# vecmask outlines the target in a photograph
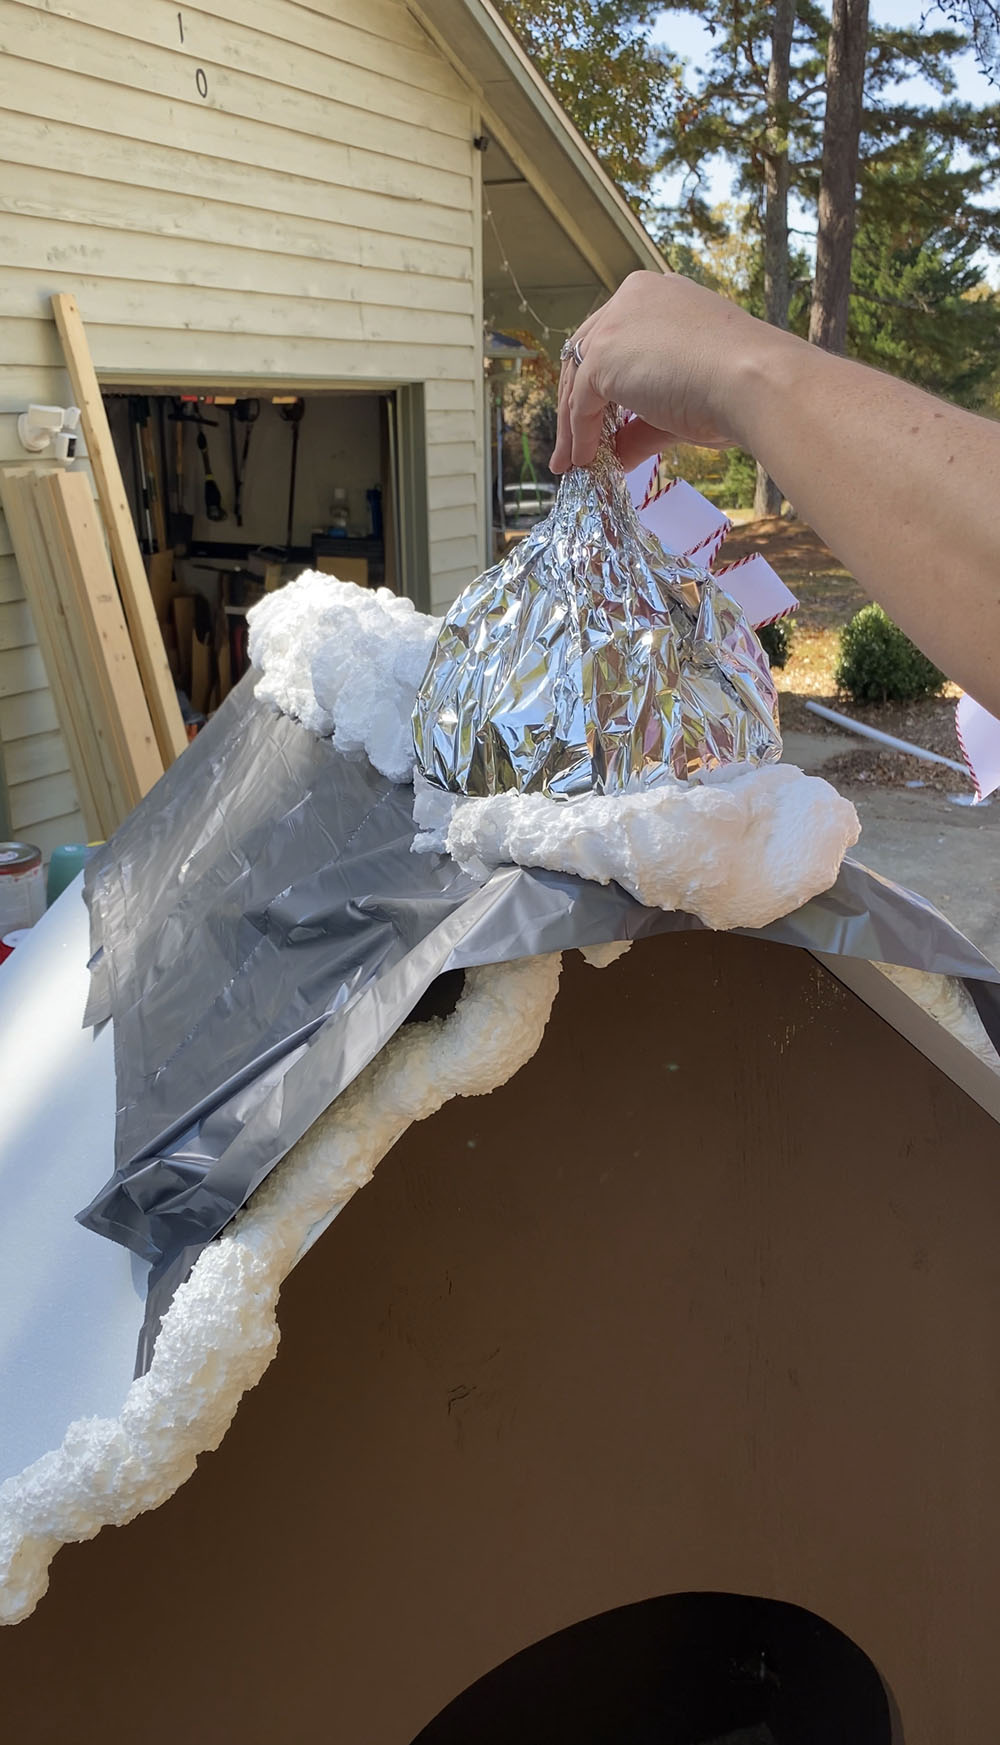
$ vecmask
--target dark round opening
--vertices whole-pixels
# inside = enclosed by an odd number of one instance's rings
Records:
[[[886,1692],[874,1665],[854,1642],[815,1614],[787,1603],[734,1594],[691,1593],[653,1598],[592,1617],[528,1647],[470,1686],[420,1732],[413,1745],[898,1745]]]
[[[414,1006],[406,1019],[407,1023],[426,1022],[432,1018],[449,1018],[455,1010],[464,988],[465,969],[452,969],[444,972],[433,981]]]

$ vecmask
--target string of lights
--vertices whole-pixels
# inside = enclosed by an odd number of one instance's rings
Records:
[[[502,270],[509,276],[519,301],[520,312],[528,314],[541,330],[542,340],[548,340],[553,333],[567,337],[574,332],[576,328],[565,328],[550,325],[533,307],[526,296],[510,263],[491,208],[487,204],[484,215],[491,228],[500,256]]]

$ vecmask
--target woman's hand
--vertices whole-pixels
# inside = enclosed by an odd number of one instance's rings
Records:
[[[993,713],[1000,713],[1000,613],[995,504],[1000,475],[1000,423],[938,400],[898,379],[878,373],[758,321],[728,301],[678,275],[634,274],[575,334],[583,363],[565,362],[560,382],[558,432],[551,464],[555,473],[591,463],[599,443],[605,407],[615,402],[638,415],[618,433],[619,454],[627,471],[674,440],[718,448],[735,443],[752,453],[856,579],[939,666]]]
[[[592,462],[598,445],[606,405],[618,403],[637,415],[619,434],[619,453],[627,471],[674,440],[718,448],[740,443],[742,363],[784,337],[716,294],[679,275],[638,272],[630,276],[606,304],[583,323],[574,336],[584,361],[578,366],[571,357],[563,364],[560,382],[557,438],[550,465],[555,473]]]

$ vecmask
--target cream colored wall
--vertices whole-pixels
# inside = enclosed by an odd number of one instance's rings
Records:
[[[178,7],[176,0],[0,0],[0,377],[0,465],[26,459],[16,439],[16,413],[32,401],[66,403],[70,392],[47,299],[58,289],[76,294],[102,379],[310,384],[424,382],[425,390],[433,605],[443,606],[481,566],[483,541],[480,201],[474,97],[404,5],[391,0],[222,0]],[[8,536],[0,519],[0,731],[14,830],[46,849],[81,835],[82,821]]]

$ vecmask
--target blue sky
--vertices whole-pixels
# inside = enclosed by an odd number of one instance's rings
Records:
[[[654,39],[663,43],[688,62],[690,72],[703,63],[710,50],[711,38],[699,19],[680,12],[665,10],[653,32]],[[967,53],[955,58],[954,69],[957,82],[956,100],[983,104],[1000,100],[1000,94],[979,69],[972,54]],[[918,24],[924,12],[919,0],[873,0],[872,17],[880,23],[900,26]],[[720,159],[707,167],[707,196],[712,205],[733,196],[733,171]],[[918,101],[941,101],[933,89],[923,79],[910,79],[898,86],[901,93]],[[948,21],[940,14],[931,12],[927,20],[929,28],[945,27]],[[811,220],[800,211],[791,216],[795,227],[810,227]],[[668,199],[680,180],[664,178],[664,188]],[[989,262],[990,276],[996,283],[1000,262]]]

